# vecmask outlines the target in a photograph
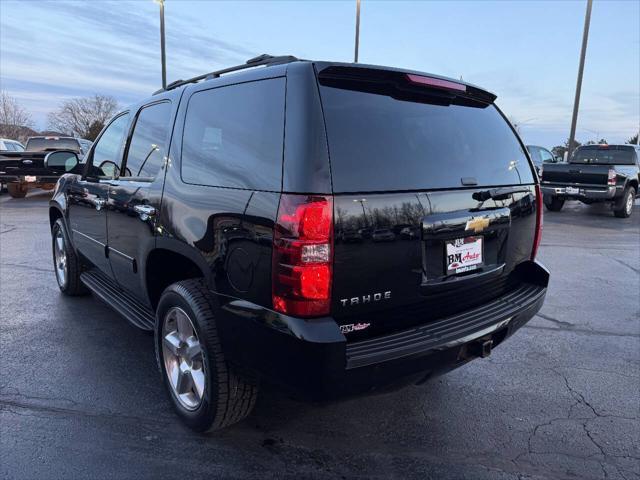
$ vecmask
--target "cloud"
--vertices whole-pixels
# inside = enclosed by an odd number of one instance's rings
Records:
[[[53,9],[51,2],[23,2],[19,5],[11,2],[4,4],[0,24],[0,65],[2,86],[32,111],[39,126],[43,127],[46,122],[46,113],[56,108],[61,101],[69,97],[90,95],[96,93],[113,95],[123,104],[131,103],[149,95],[160,86],[160,61],[157,5],[138,2],[77,2],[57,1]],[[186,78],[213,70],[219,66],[238,63],[256,54],[247,48],[217,39],[204,26],[185,21],[177,14],[168,19],[166,36],[167,48],[168,81],[173,81],[172,75]],[[212,65],[211,58],[216,58],[216,65]]]

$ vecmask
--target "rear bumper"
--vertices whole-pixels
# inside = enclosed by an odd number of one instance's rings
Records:
[[[546,269],[535,261],[522,264],[523,284],[509,293],[471,310],[403,331],[355,342],[348,342],[333,319],[328,318],[308,320],[287,317],[243,301],[232,301],[222,308],[223,313],[219,318],[219,326],[225,350],[233,364],[256,371],[269,381],[279,385],[303,398],[314,400],[327,400],[397,387],[452,370],[483,354],[482,347],[495,347],[529,321],[542,306],[546,293],[549,275]]]
[[[606,187],[600,186],[595,186],[552,184],[541,184],[541,189],[544,196],[552,196],[569,199],[582,199],[605,200],[611,200],[618,196],[618,192],[622,191],[621,187],[610,186]],[[572,189],[577,189],[577,192],[567,192],[567,188]]]

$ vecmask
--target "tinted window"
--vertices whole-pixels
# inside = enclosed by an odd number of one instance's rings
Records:
[[[121,161],[122,152],[125,130],[128,124],[129,114],[127,113],[115,119],[107,128],[98,140],[93,150],[92,165],[90,173],[92,175],[112,177],[118,175]]]
[[[334,192],[404,190],[461,187],[461,177],[474,177],[480,185],[504,185],[534,182],[533,176],[524,152],[512,130],[494,106],[469,106],[461,104],[431,104],[397,99],[387,95],[322,86],[321,95],[326,122]]]
[[[636,154],[633,147],[621,146],[613,147],[587,146],[578,148],[571,157],[570,163],[582,163],[605,164],[632,165],[636,163]]]
[[[78,152],[81,150],[78,142],[75,138],[53,137],[37,137],[28,139],[26,146],[26,151],[39,151],[60,149],[71,150]]]
[[[279,190],[281,185],[284,127],[284,78],[278,78],[235,85],[197,92],[190,98],[184,126],[182,153],[182,178],[186,183],[265,190]]]
[[[126,169],[120,174],[124,176],[147,177],[155,177],[161,166],[167,151],[169,136],[172,105],[168,101],[143,108],[140,112],[137,119],[127,154]]]

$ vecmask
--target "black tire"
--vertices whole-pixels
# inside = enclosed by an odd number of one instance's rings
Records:
[[[553,196],[549,198],[545,198],[544,201],[546,207],[549,211],[553,211],[556,212],[561,210],[564,204],[565,200],[561,198],[554,196]]]
[[[633,206],[635,201],[636,189],[632,186],[628,186],[625,190],[622,197],[619,201],[615,206],[613,211],[615,216],[619,218],[626,218],[630,217],[633,211]]]
[[[58,285],[62,293],[69,296],[75,296],[84,295],[89,292],[85,285],[81,282],[80,277],[82,270],[81,262],[71,246],[70,240],[68,236],[62,219],[57,219],[52,228],[52,254],[54,266],[54,271]],[[56,255],[56,243],[58,233],[60,233],[64,242],[63,248],[66,256],[66,275],[62,280],[58,270]]]
[[[26,196],[28,189],[17,183],[10,183],[7,187],[9,195],[13,198],[23,198]]]
[[[156,358],[163,382],[176,412],[191,429],[200,432],[219,430],[242,420],[252,411],[256,401],[258,390],[258,381],[253,375],[246,373],[241,376],[230,367],[226,360],[218,333],[215,317],[215,300],[202,279],[189,279],[172,284],[163,292],[157,309],[155,335]],[[205,386],[201,401],[197,408],[190,410],[181,404],[169,381],[166,371],[162,348],[163,336],[163,326],[165,317],[172,307],[177,307],[183,310],[190,318],[201,346],[205,376]]]

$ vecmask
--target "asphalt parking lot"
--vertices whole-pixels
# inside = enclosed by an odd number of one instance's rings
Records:
[[[58,291],[51,262],[46,193],[33,192],[23,201],[0,195],[0,477],[9,479],[62,478],[313,478],[562,479],[640,479],[640,209],[629,219],[616,219],[606,207],[568,203],[561,213],[547,213],[540,258],[552,272],[551,286],[541,313],[487,359],[479,360],[429,383],[395,392],[328,405],[300,404],[271,389],[262,392],[254,413],[240,425],[206,437],[186,430],[171,410],[155,366],[152,336],[137,330],[93,297],[65,298]]]

